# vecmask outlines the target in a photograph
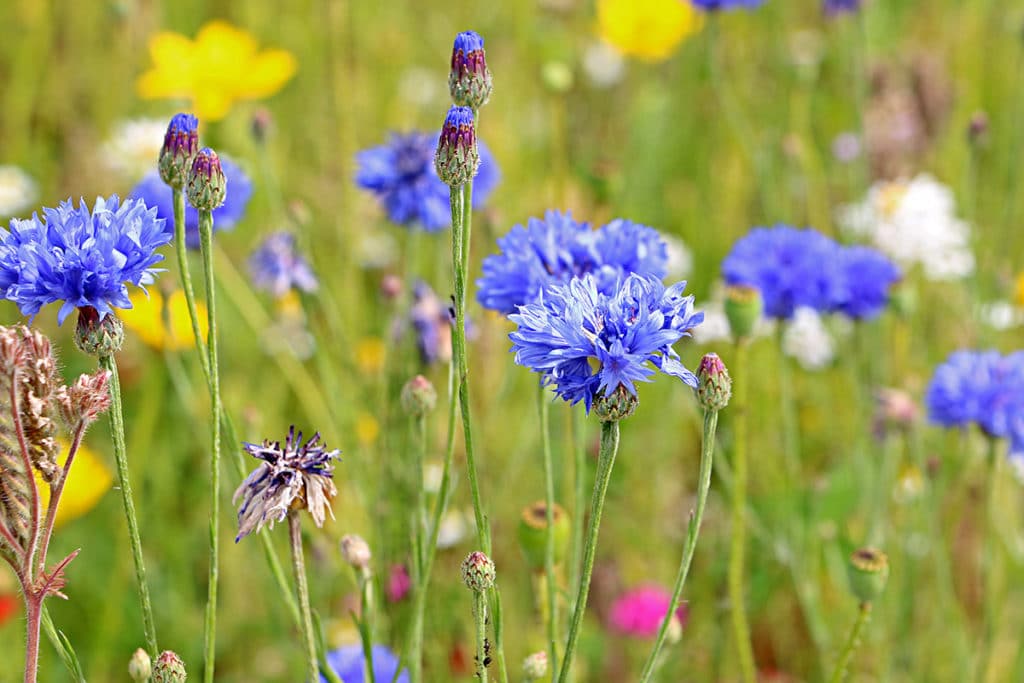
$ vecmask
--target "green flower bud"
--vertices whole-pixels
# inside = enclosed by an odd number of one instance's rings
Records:
[[[79,314],[74,339],[77,348],[88,355],[96,357],[111,356],[121,349],[124,338],[124,329],[123,324],[114,314],[107,314],[101,319],[98,311],[94,308],[86,306],[79,308]]]
[[[702,407],[708,410],[720,411],[728,405],[731,395],[732,382],[726,367],[717,354],[708,352],[701,360],[698,371],[698,399]]]
[[[437,400],[437,393],[431,382],[422,375],[417,375],[403,386],[400,398],[402,408],[409,415],[413,417],[423,417],[434,410]]]
[[[475,133],[475,127],[473,110],[468,107],[453,106],[449,110],[442,128],[435,156],[435,169],[439,178],[450,187],[458,187],[472,180],[476,175],[480,162]]]
[[[741,285],[727,287],[725,296],[724,309],[734,340],[741,340],[749,339],[752,335],[763,314],[763,302],[760,292],[757,288]]]
[[[198,120],[192,115],[179,113],[172,118],[167,129],[158,162],[158,167],[161,178],[166,184],[175,189],[182,189],[187,181],[187,177],[198,149]]]
[[[857,550],[851,555],[849,567],[849,576],[851,591],[860,602],[870,602],[877,598],[883,591],[889,575],[889,566],[888,559],[885,553],[873,548],[866,547]]]
[[[539,500],[523,509],[518,529],[518,538],[520,546],[530,569],[540,572],[544,570],[547,539],[547,507],[545,501]],[[557,566],[563,562],[565,557],[570,535],[570,523],[568,515],[562,507],[555,502],[552,511],[554,552],[553,557],[553,564]]]
[[[340,547],[343,558],[348,564],[357,569],[362,570],[368,569],[372,555],[370,548],[366,541],[361,536],[354,534],[349,534],[342,537],[340,543]]]
[[[203,148],[196,155],[189,174],[187,184],[187,195],[189,203],[199,211],[212,211],[222,205],[226,197],[227,181],[217,154],[211,148]]]
[[[493,586],[496,578],[496,570],[494,564],[484,552],[474,551],[467,556],[461,565],[462,577],[466,587],[475,592],[484,592]]]
[[[150,656],[144,649],[140,648],[135,651],[129,662],[128,671],[131,679],[136,682],[144,682],[149,680],[152,673],[152,665]]]
[[[187,676],[184,663],[178,655],[172,651],[166,650],[159,655],[153,668],[152,677],[152,683],[185,683],[187,680]]]
[[[601,422],[619,421],[630,417],[635,411],[639,401],[637,396],[631,393],[623,386],[619,385],[610,395],[600,394],[594,398],[593,409]]]
[[[492,91],[492,76],[487,66],[483,38],[473,30],[459,33],[454,41],[449,78],[449,88],[453,102],[457,105],[478,109],[487,102]]]
[[[547,653],[543,651],[539,651],[531,654],[524,659],[523,666],[523,673],[524,679],[528,682],[537,681],[546,676],[548,672],[548,660]]]

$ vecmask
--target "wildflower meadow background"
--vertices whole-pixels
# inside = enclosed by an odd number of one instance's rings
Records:
[[[1024,8],[995,0],[630,0],[178,2],[6,0],[0,12],[0,316],[0,681],[310,681],[400,683],[447,681],[1024,681],[1024,176]]]

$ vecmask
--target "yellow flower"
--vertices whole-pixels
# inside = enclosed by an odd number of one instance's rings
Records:
[[[373,444],[379,435],[380,429],[379,423],[373,416],[366,412],[359,412],[356,417],[356,428],[355,430],[358,442],[363,446],[368,446]]]
[[[661,61],[669,57],[682,40],[701,29],[703,17],[687,2],[679,0],[599,0],[597,4],[599,33],[604,40],[622,54],[652,62]]]
[[[164,296],[154,288],[148,295],[138,289],[129,296],[134,308],[122,310],[119,315],[126,327],[134,332],[146,344],[156,350],[182,351],[194,348],[195,342],[185,296],[183,290],[176,290],[170,294],[165,310]],[[201,332],[205,340],[207,332],[207,317],[206,306],[197,301],[197,312]]]
[[[1022,274],[1017,278],[1016,283],[1014,297],[1014,301],[1017,306],[1024,308],[1024,273],[1020,273]]]
[[[113,473],[100,458],[83,444],[79,449],[72,465],[60,499],[55,520],[55,526],[59,526],[84,515],[92,509],[111,486],[113,479]],[[41,506],[44,515],[48,505],[50,490],[37,472],[37,482],[41,496]],[[62,466],[66,461],[69,444],[61,440],[62,455],[59,462]]]
[[[151,37],[148,44],[153,66],[137,80],[137,90],[144,99],[184,98],[191,100],[195,114],[202,120],[214,121],[225,118],[235,100],[265,98],[277,92],[295,73],[297,66],[295,56],[286,50],[270,49],[258,52],[256,39],[247,32],[222,21],[214,20],[202,26],[194,40],[174,32],[161,32]]]
[[[356,365],[363,374],[374,374],[379,372],[383,369],[386,353],[386,347],[382,339],[375,337],[366,337],[358,341],[355,350]]]

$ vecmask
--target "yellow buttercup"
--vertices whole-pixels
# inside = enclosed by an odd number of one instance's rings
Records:
[[[141,97],[148,99],[183,98],[191,101],[194,113],[202,120],[212,121],[225,118],[236,100],[262,99],[279,91],[294,75],[297,65],[294,55],[283,49],[270,49],[259,51],[256,39],[247,32],[218,19],[202,25],[194,40],[174,32],[160,32],[150,38],[148,46],[153,66],[137,80],[137,89]]]
[[[598,0],[597,7],[599,33],[602,39],[622,54],[652,62],[666,60],[685,38],[701,29],[704,19],[689,3],[681,0]]]
[[[73,462],[58,505],[55,523],[58,527],[85,514],[95,507],[104,494],[110,489],[113,479],[113,474],[107,465],[93,452],[82,444],[79,449]],[[37,471],[36,476],[41,498],[41,506],[44,515],[49,504],[50,490]],[[61,441],[61,455],[58,461],[62,467],[66,461],[69,445],[66,441]]]
[[[194,349],[195,340],[183,290],[174,290],[167,299],[155,288],[150,290],[148,296],[138,289],[129,296],[134,307],[120,311],[118,315],[126,327],[136,335],[147,345],[156,350],[180,351]],[[200,331],[205,340],[207,332],[207,312],[204,304],[197,302],[197,314],[199,319]]]

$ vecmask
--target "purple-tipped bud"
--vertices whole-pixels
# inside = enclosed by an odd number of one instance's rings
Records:
[[[478,551],[474,551],[467,556],[461,565],[462,577],[466,587],[475,592],[483,592],[493,587],[496,577],[496,570],[493,562],[485,553]]]
[[[187,192],[189,203],[199,211],[212,211],[222,205],[226,197],[227,181],[217,154],[211,148],[203,148],[196,155],[188,177]]]
[[[698,371],[698,399],[701,405],[705,410],[718,411],[723,409],[729,404],[732,383],[726,367],[718,355],[714,353],[708,353],[701,359]]]
[[[968,140],[972,145],[981,146],[987,142],[989,127],[989,119],[987,114],[983,111],[977,111],[972,116],[968,125]]]
[[[161,653],[153,666],[152,675],[152,683],[186,683],[187,677],[185,666],[180,657],[172,651],[167,650]]]
[[[467,31],[458,34],[455,38],[451,60],[451,69],[449,77],[449,87],[452,99],[456,105],[469,107],[475,110],[486,104],[492,91],[492,78],[486,62],[483,37],[473,31]]]
[[[477,172],[480,161],[476,141],[473,110],[463,106],[452,106],[449,110],[442,128],[435,156],[435,167],[437,174],[442,181],[451,187],[458,187],[472,180]]]
[[[356,534],[349,534],[342,537],[340,543],[340,547],[343,558],[349,565],[359,570],[365,570],[369,568],[372,555],[369,545],[362,537]]]
[[[735,340],[745,340],[750,338],[762,316],[764,307],[763,300],[760,292],[757,288],[743,285],[735,285],[727,287],[724,305],[724,311],[730,326],[731,332]]]
[[[406,383],[402,389],[400,399],[403,410],[412,417],[422,417],[434,410],[437,400],[437,393],[431,382],[425,376],[417,375]]]
[[[88,355],[98,357],[111,356],[121,349],[124,338],[124,329],[123,324],[116,316],[111,314],[101,317],[96,308],[85,306],[78,309],[79,315],[74,340],[76,347]]]
[[[159,172],[163,181],[172,188],[181,189],[185,186],[191,165],[198,150],[198,119],[190,114],[178,113],[171,119],[166,132],[158,163]]]

